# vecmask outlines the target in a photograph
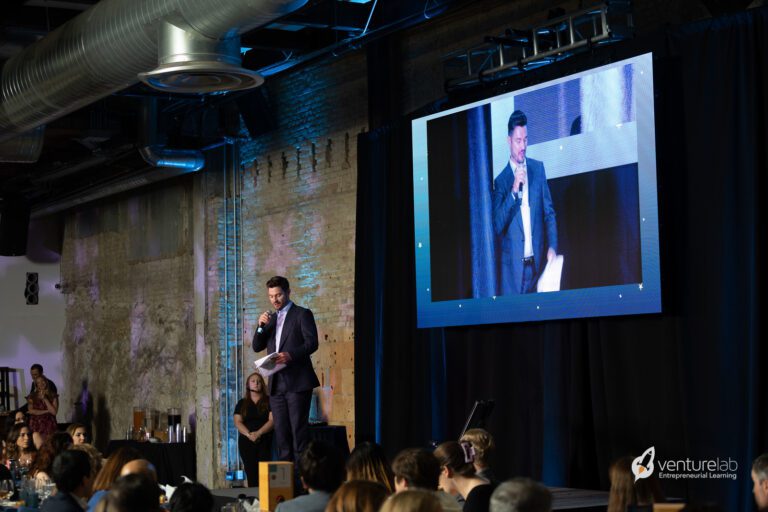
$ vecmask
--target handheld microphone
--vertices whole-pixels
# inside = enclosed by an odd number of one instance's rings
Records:
[[[258,333],[256,334],[262,334],[264,330],[264,325],[267,325],[265,324],[260,324],[257,328],[256,332]],[[267,313],[269,318],[271,319],[271,312],[265,312]]]

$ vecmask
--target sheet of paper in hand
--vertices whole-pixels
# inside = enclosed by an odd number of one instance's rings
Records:
[[[276,358],[278,357],[278,353],[275,352],[268,355],[255,361],[254,364],[256,368],[263,377],[267,377],[285,368],[286,364],[279,364],[275,362]]]
[[[551,292],[560,290],[561,277],[564,260],[563,255],[557,255],[553,260],[548,262],[539,279],[537,285],[537,292]]]

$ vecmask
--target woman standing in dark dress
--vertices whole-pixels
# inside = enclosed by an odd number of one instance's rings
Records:
[[[249,486],[259,486],[259,462],[272,460],[272,439],[273,421],[264,379],[257,371],[247,377],[246,382],[245,396],[236,405],[234,417],[234,423],[239,433],[238,440],[238,445],[240,456],[243,462]]]
[[[39,449],[47,437],[58,430],[58,426],[56,418],[59,405],[58,397],[48,385],[48,381],[44,376],[40,375],[35,379],[35,392],[27,398],[28,401],[29,427],[33,434],[34,446]]]

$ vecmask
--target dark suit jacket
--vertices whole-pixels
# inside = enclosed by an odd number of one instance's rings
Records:
[[[522,218],[520,208],[522,201],[511,193],[514,182],[514,173],[509,163],[495,179],[492,203],[494,232],[501,240],[501,295],[520,293],[522,281],[524,248],[524,236]],[[557,249],[557,228],[555,215],[543,163],[527,157],[527,180],[529,203],[531,214],[531,230],[536,279],[540,274],[546,264],[547,248]]]
[[[84,510],[71,494],[63,492],[58,492],[46,500],[42,505],[39,512],[83,512]]]
[[[281,335],[280,352],[289,352],[291,359],[286,368],[269,377],[268,390],[270,395],[277,393],[307,391],[320,385],[312,366],[310,355],[318,349],[317,327],[311,310],[298,306],[294,302],[286,314]],[[253,338],[252,347],[254,351],[258,352],[267,348],[269,354],[275,352],[276,344],[276,325],[277,317],[275,313],[264,327],[262,334],[256,333]]]

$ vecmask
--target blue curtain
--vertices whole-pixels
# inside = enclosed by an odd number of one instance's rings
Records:
[[[489,115],[489,108],[485,106],[469,110],[467,116],[468,176],[471,251],[472,298],[496,296],[497,280],[495,238],[492,228],[492,164],[488,142],[491,138]]]

